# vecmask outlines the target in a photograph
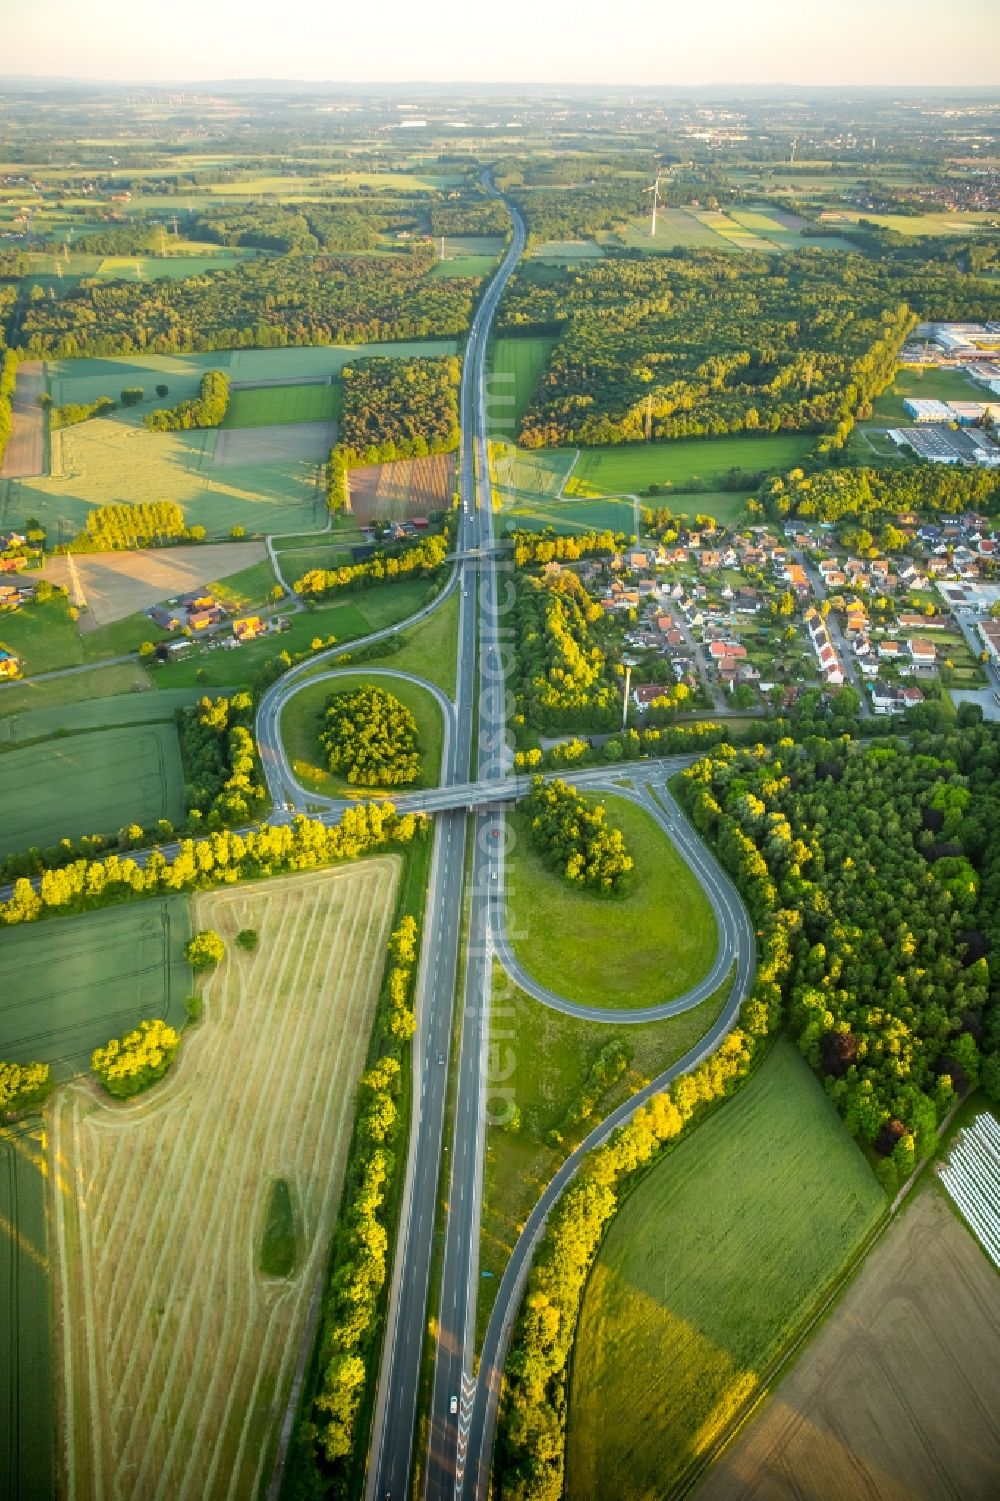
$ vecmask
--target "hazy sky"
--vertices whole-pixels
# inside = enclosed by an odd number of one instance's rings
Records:
[[[450,81],[599,82],[639,84],[769,82],[812,84],[1000,84],[1000,0],[613,0],[365,0],[96,0],[0,0],[0,72],[146,81],[259,77],[338,81]]]

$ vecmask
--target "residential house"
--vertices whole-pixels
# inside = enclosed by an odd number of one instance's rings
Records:
[[[925,668],[934,667],[936,660],[936,648],[932,642],[919,638],[912,638],[908,644],[911,658],[915,666]]]
[[[891,640],[883,640],[878,643],[877,652],[880,659],[884,661],[894,661],[899,660],[902,656],[902,647],[899,642]]]
[[[644,712],[655,699],[663,697],[671,691],[667,685],[653,683],[640,685],[633,690],[632,696],[634,705],[640,712]]]
[[[234,637],[241,642],[249,641],[268,631],[268,624],[258,616],[235,618],[232,623]]]
[[[18,676],[20,671],[20,661],[15,655],[4,647],[0,647],[0,678],[14,678]]]

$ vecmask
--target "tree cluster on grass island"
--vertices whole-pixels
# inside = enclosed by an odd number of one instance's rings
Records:
[[[209,928],[195,933],[185,947],[185,954],[195,972],[213,968],[221,962],[226,953],[225,942],[219,933]]]
[[[608,825],[604,806],[589,804],[575,788],[558,779],[547,783],[540,777],[534,779],[532,789],[521,806],[530,821],[531,839],[553,868],[561,872],[568,881],[605,892],[618,891],[634,865],[621,831]]]
[[[378,686],[366,685],[356,690],[332,694],[322,710],[319,737],[331,773],[344,776],[351,784],[375,787],[406,786],[420,775],[420,749],[415,717],[393,694]]]

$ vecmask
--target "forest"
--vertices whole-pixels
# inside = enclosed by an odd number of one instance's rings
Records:
[[[516,580],[515,625],[517,648],[511,683],[515,694],[515,729],[524,726],[547,734],[574,729],[590,731],[616,728],[620,722],[622,689],[609,653],[610,639],[601,604],[592,597],[576,574],[566,571],[541,578],[520,572]]]
[[[185,803],[190,827],[210,830],[235,823],[241,823],[261,813],[267,794],[260,782],[252,733],[254,708],[251,694],[242,690],[231,697],[202,698],[194,708],[177,714],[181,750],[185,776]]]
[[[237,268],[179,279],[102,281],[85,278],[55,298],[30,302],[25,312],[20,339],[31,356],[119,355],[137,353],[182,353],[228,348],[270,348],[463,336],[468,326],[479,281],[475,278],[435,279],[426,275],[435,261],[430,247],[420,254],[389,254],[378,257],[291,256],[243,261]]]
[[[817,736],[739,752],[722,746],[682,775],[682,797],[690,815],[735,878],[757,924],[780,920],[788,931],[792,960],[784,1000],[791,1031],[852,1133],[873,1153],[880,1180],[891,1195],[933,1143],[935,1131],[955,1098],[982,1078],[995,1097],[1000,1091],[1000,1012],[994,999],[1000,944],[1000,849],[993,835],[1000,812],[1000,732],[968,712],[960,725],[942,734],[913,727],[907,744],[892,739],[867,747]]]
[[[356,361],[342,370],[342,405],[337,448],[348,461],[355,464],[371,464],[452,451],[459,443],[459,389],[462,367],[457,357],[397,359],[375,356]]]
[[[800,430],[828,434],[835,447],[843,444],[856,416],[865,416],[894,373],[896,353],[918,317],[988,317],[997,299],[989,286],[940,263],[907,265],[811,250],[773,258],[688,251],[646,259],[622,257],[558,268],[530,266],[516,273],[500,305],[500,332],[509,336],[557,333],[558,340],[522,420],[518,441],[529,447],[557,444],[600,444],[727,434]]]
[[[806,474],[801,468],[766,480],[758,492],[768,514],[773,520],[791,516],[833,523],[849,515],[862,517],[911,510],[922,514],[957,513],[972,509],[994,515],[1000,508],[1000,473],[994,470],[917,463],[883,470],[872,468],[838,468]]]
[[[362,252],[377,248],[384,233],[393,230],[418,228],[418,216],[414,208],[401,203],[368,202],[354,200],[341,204],[281,204],[209,205],[199,210],[190,228],[191,237],[228,246],[245,246],[283,253]]]
[[[328,698],[320,717],[319,741],[324,750],[330,771],[345,778],[350,784],[372,787],[405,786],[415,781],[420,772],[420,750],[417,725],[413,715],[393,694],[377,686],[367,685],[352,692],[335,693]]]

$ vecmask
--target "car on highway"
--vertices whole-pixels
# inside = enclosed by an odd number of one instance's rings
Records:
[[[449,1411],[452,1416],[458,1413],[458,1399],[457,1395],[452,1395],[449,1404]]]
[[[437,1054],[437,1061],[438,1065],[443,1065],[445,1062],[445,1055],[443,1051],[439,1051]]]

